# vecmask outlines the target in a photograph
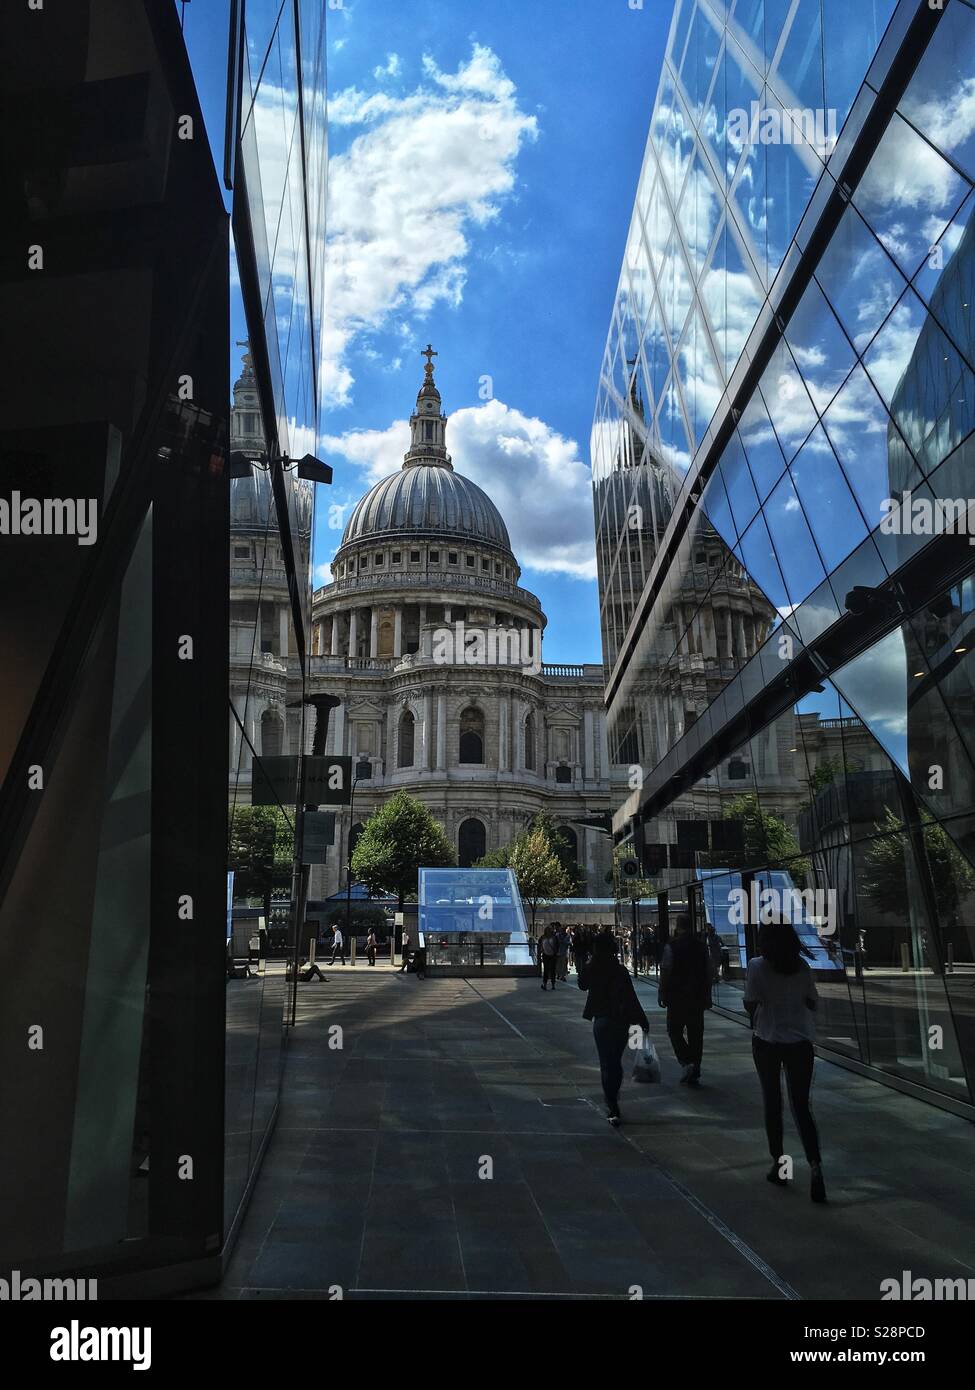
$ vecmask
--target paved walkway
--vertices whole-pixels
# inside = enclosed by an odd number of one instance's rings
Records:
[[[543,995],[534,979],[417,979],[381,969],[330,970],[329,983],[301,985],[278,1122],[226,1279],[215,1296],[230,1298],[324,1298],[338,1285],[346,1298],[547,1296],[629,1298],[637,1286],[646,1298],[878,1298],[880,1281],[909,1268],[915,1277],[975,1277],[975,1202],[971,1181],[974,1131],[969,1123],[828,1063],[817,1062],[814,1104],[822,1135],[830,1204],[817,1208],[808,1201],[806,1165],[799,1159],[795,1188],[782,1192],[763,1181],[768,1162],[747,1030],[714,1014],[707,1017],[704,1083],[697,1091],[681,1086],[651,985],[639,985],[664,1066],[661,1086],[623,1085],[624,1128],[614,1132],[604,1119],[591,1033],[574,980]],[[790,1120],[785,1143],[800,1152]]]

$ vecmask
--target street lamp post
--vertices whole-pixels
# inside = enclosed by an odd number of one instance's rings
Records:
[[[350,794],[350,820],[347,841],[347,892],[346,935],[347,939],[351,937],[351,901],[352,881],[351,858],[352,851],[351,844],[351,839],[354,820],[354,803],[355,789],[359,780],[370,780],[372,775],[372,764],[367,760],[361,760],[356,763]],[[352,956],[354,963],[354,952]]]

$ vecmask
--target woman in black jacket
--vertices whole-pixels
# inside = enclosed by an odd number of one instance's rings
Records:
[[[622,1058],[632,1025],[648,1031],[649,1023],[640,1003],[627,970],[617,959],[615,941],[613,936],[600,933],[594,940],[590,957],[579,969],[578,987],[589,992],[582,1017],[592,1020],[594,1038],[599,1059],[602,1086],[608,1109],[607,1116],[609,1123],[615,1127],[621,1122],[618,1100],[623,1077]]]

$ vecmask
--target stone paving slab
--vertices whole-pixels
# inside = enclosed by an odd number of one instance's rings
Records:
[[[821,1128],[830,1201],[824,1209],[808,1202],[805,1163],[797,1159],[797,1181],[787,1192],[769,1187],[759,1092],[746,1029],[717,1015],[707,1015],[704,1084],[695,1091],[679,1085],[652,985],[638,985],[661,1055],[664,1081],[658,1086],[623,1085],[623,1130],[613,1131],[604,1121],[592,1035],[575,982],[543,994],[533,979],[428,979],[360,969],[331,972],[327,987],[301,989],[278,1121],[224,1284],[209,1295],[227,1298],[327,1298],[337,1284],[348,1298],[628,1298],[635,1285],[649,1298],[877,1298],[880,1280],[907,1268],[924,1277],[975,1276],[975,1199],[971,1196],[972,1125],[829,1063],[817,1062],[814,1103]],[[329,1028],[343,1027],[343,1049],[329,1048]]]

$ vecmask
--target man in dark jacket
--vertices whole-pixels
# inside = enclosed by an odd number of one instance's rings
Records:
[[[667,1009],[667,1029],[675,1055],[682,1068],[681,1083],[697,1085],[700,1077],[703,1048],[704,1012],[711,1007],[712,968],[709,952],[704,942],[691,936],[689,916],[680,913],[675,921],[675,937],[665,948],[660,967],[658,1003]]]

